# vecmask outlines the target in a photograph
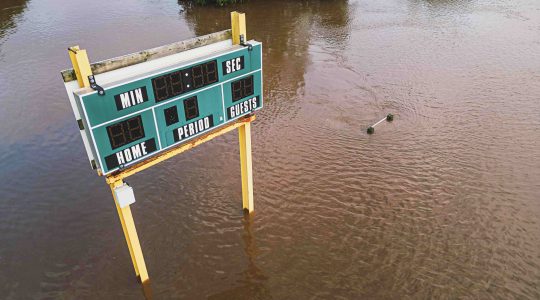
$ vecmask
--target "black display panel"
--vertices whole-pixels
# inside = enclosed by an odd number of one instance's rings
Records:
[[[152,79],[152,85],[156,102],[160,102],[193,90],[212,84],[218,81],[218,76],[217,61],[213,60],[205,63],[157,77]]]
[[[111,125],[107,127],[107,131],[110,143],[112,150],[123,146],[145,137],[145,135],[141,117],[140,115],[124,121]]]
[[[188,121],[199,116],[199,111],[197,97],[195,96],[184,100],[184,109],[185,113],[186,121]]]
[[[253,95],[254,91],[253,80],[254,79],[253,75],[252,75],[245,78],[235,81],[231,83],[232,99],[233,102],[244,98]]]
[[[167,127],[178,122],[179,121],[178,116],[177,109],[176,105],[171,107],[164,110],[164,114]]]

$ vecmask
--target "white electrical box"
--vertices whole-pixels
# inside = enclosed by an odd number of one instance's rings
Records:
[[[128,185],[124,183],[122,186],[117,187],[114,189],[116,201],[121,208],[128,206],[134,203],[135,203],[135,199],[134,195],[133,188]]]

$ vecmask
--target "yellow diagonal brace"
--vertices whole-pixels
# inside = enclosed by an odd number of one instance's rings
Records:
[[[175,156],[224,134],[232,130],[240,127],[255,120],[257,116],[251,115],[236,120],[223,127],[214,130],[195,139],[168,149],[154,156],[126,168],[120,171],[107,175],[106,182],[110,184],[119,180],[122,180],[130,176],[147,169],[159,163],[169,159]]]

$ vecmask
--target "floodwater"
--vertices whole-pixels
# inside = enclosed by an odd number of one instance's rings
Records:
[[[138,198],[132,209],[150,275],[154,299],[424,299],[429,298],[540,299],[540,2],[536,0],[380,0],[322,1],[251,0],[241,6],[195,8],[170,0],[72,0],[2,0],[0,10],[0,299],[144,299],[142,291],[137,283],[108,185],[90,169],[79,133],[58,71],[69,66],[67,47],[79,43],[95,61],[229,28],[229,11],[237,9],[247,12],[248,36],[264,43],[265,106],[252,126],[255,197],[255,215],[247,219],[242,216],[237,134],[230,133],[128,179]],[[365,129],[391,112],[396,120],[378,125],[374,135],[367,136]]]

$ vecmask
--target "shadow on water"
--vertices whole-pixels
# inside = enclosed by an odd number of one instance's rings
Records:
[[[413,12],[417,9],[423,8],[428,10],[432,14],[439,14],[445,12],[455,14],[461,12],[471,12],[473,6],[477,5],[477,1],[465,0],[409,0],[409,4],[411,5],[411,12]]]
[[[6,38],[13,32],[16,30],[17,22],[17,18],[20,18],[23,14],[27,7],[27,0],[2,0],[0,3],[0,61],[2,58],[2,51],[1,47],[4,43]]]
[[[15,19],[19,17],[23,13],[27,6],[27,0],[4,0],[0,2],[0,46],[2,42],[1,39],[3,39],[9,32],[15,28],[17,23]]]
[[[268,278],[261,269],[257,266],[256,261],[260,251],[259,250],[256,243],[257,242],[254,230],[255,223],[253,215],[244,214],[244,218],[242,219],[243,227],[243,233],[242,237],[244,249],[244,253],[248,260],[247,268],[241,273],[245,279],[240,280],[240,285],[230,289],[225,290],[215,294],[208,296],[208,299],[216,300],[221,299],[271,299],[271,291],[265,286],[265,282]]]
[[[153,291],[152,287],[151,282],[150,280],[147,280],[141,284],[142,286],[142,292],[146,300],[153,300]]]
[[[232,288],[228,288],[217,293],[206,295],[207,299],[211,299],[215,300],[222,299],[272,299],[271,293],[269,289],[265,284],[269,277],[265,275],[263,270],[257,264],[257,259],[261,252],[257,245],[255,229],[255,220],[254,215],[244,214],[243,218],[240,219],[242,223],[242,242],[244,255],[247,259],[247,265],[244,270],[238,274],[240,278],[236,280],[238,285]],[[156,280],[147,280],[141,284],[142,295],[148,300],[154,299],[154,293],[152,283]]]

